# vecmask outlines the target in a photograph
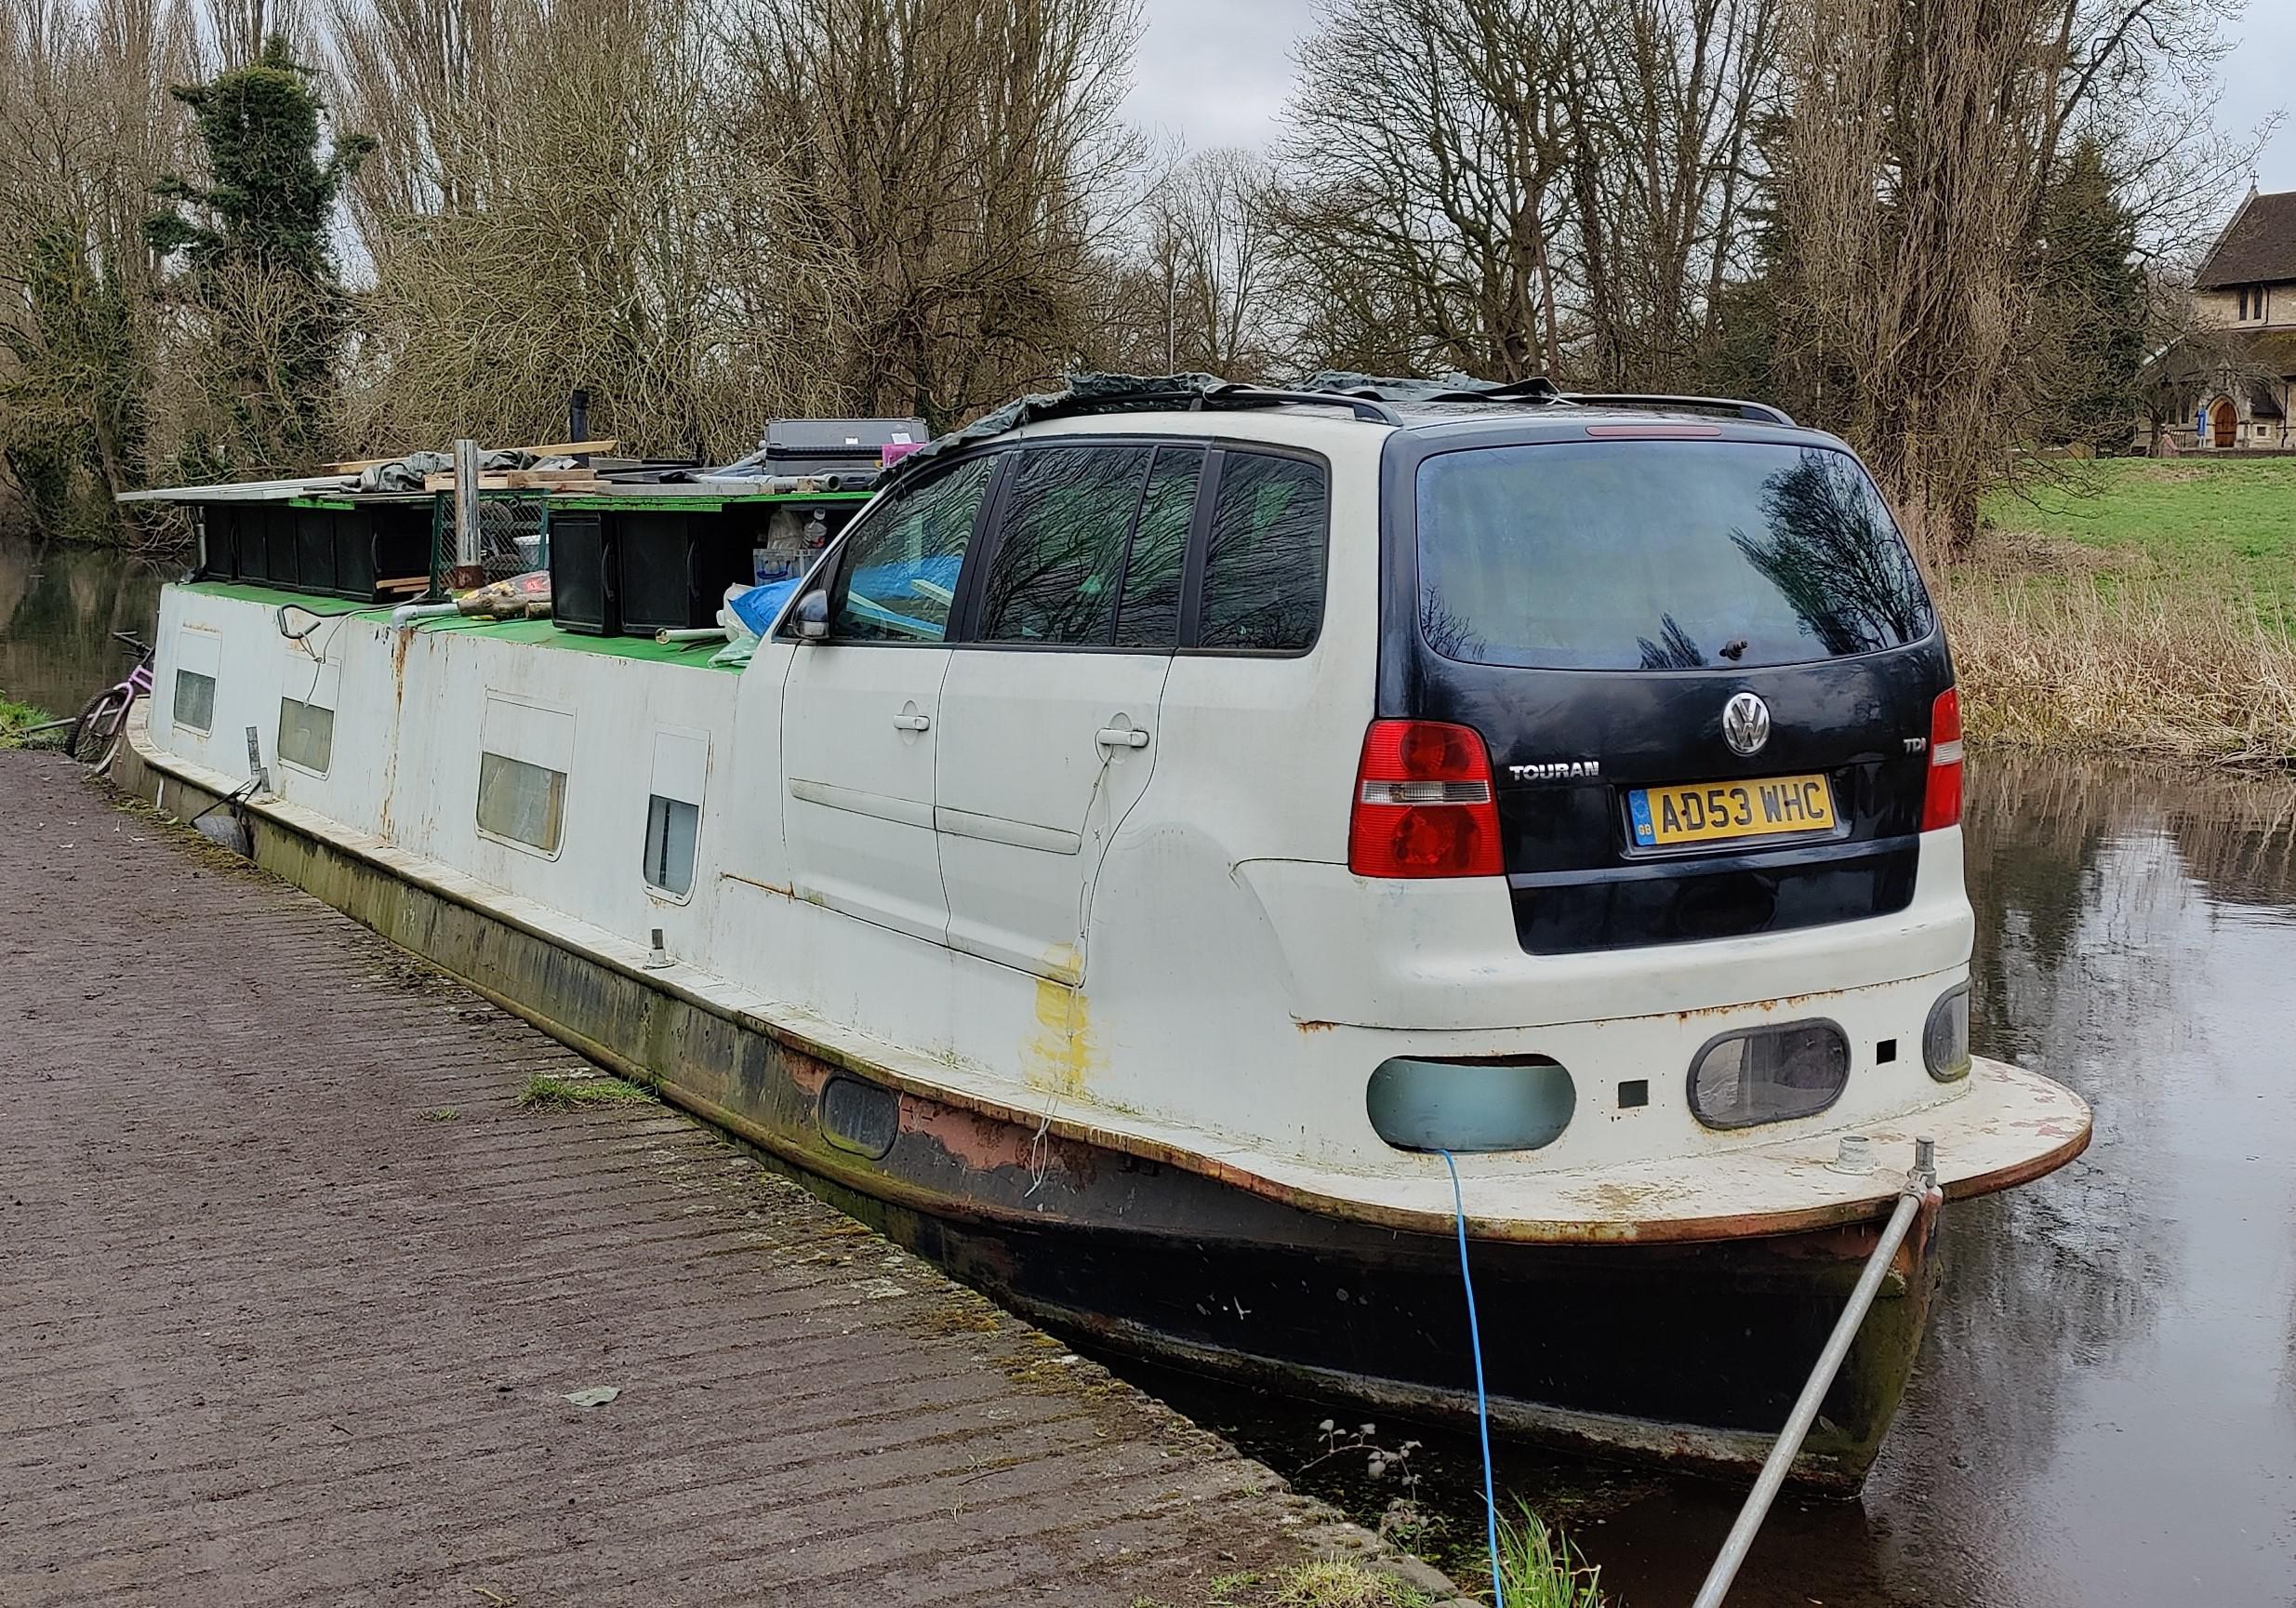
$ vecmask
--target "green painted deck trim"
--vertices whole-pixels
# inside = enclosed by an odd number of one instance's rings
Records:
[[[714,666],[708,661],[724,645],[719,641],[669,645],[659,644],[651,637],[584,635],[562,630],[547,619],[496,621],[471,616],[418,621],[414,629],[425,632],[483,632],[494,638],[526,645],[738,673],[740,665]],[[353,606],[340,611],[324,606],[331,601],[339,605],[347,600],[246,583],[204,581],[184,583],[186,590],[203,595],[247,602],[270,607],[288,606],[328,616],[345,615],[388,622],[393,610],[387,606]]]
[[[481,631],[497,640],[602,656],[737,672],[741,666],[712,666],[708,661],[724,644],[721,641],[667,645],[657,643],[651,637],[586,635],[564,631],[546,619],[491,621],[472,617],[423,622],[416,628],[426,632]]]
[[[300,591],[253,583],[204,580],[182,583],[186,590],[199,594],[248,602],[272,607],[288,606],[329,617],[347,615],[389,618],[391,607],[359,604],[336,593]]]

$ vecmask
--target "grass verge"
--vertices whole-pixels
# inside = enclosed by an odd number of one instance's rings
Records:
[[[11,700],[0,695],[0,751],[60,747],[69,728],[63,727],[38,733],[30,732],[29,728],[46,724],[56,717],[34,706]]]
[[[530,1079],[516,1101],[520,1109],[542,1110],[567,1110],[584,1106],[631,1102],[650,1102],[656,1097],[649,1090],[618,1078],[604,1075],[569,1079],[537,1073]]]
[[[1989,505],[1989,526],[1971,551],[1934,578],[1955,651],[1968,731],[1975,742],[2263,765],[2296,764],[2296,459],[2200,463],[2127,459],[2084,467],[2077,479]]]

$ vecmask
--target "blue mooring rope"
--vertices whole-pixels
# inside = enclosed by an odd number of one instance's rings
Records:
[[[1463,1198],[1455,1161],[1449,1150],[1439,1150],[1449,1170],[1454,1200],[1454,1216],[1474,1366],[1486,1504],[1487,1541],[1490,1555],[1493,1608],[1505,1608],[1500,1564],[1493,1468],[1490,1440],[1488,1408],[1476,1306],[1468,1260]]]

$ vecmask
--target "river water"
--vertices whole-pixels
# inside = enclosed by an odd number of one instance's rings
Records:
[[[101,685],[119,680],[133,666],[133,655],[109,638],[112,631],[130,631],[149,639],[155,620],[159,590],[166,579],[181,571],[140,564],[115,551],[49,544],[0,535],[0,698],[33,705],[60,717],[74,714]]]
[[[1971,893],[1978,912],[1976,1048],[2065,1080],[2095,1105],[2096,1138],[2085,1157],[2037,1186],[1945,1210],[1945,1282],[1916,1377],[1865,1494],[1853,1504],[1782,1501],[1730,1601],[1743,1608],[1871,1608],[1964,1604],[2023,1608],[2296,1604],[2296,781],[2029,759],[1983,752],[1973,757],[1968,827]],[[1520,1498],[1566,1528],[1624,1608],[1687,1603],[1734,1513],[1740,1492],[1717,1483],[1513,1454],[1502,1459],[1503,1504]],[[104,633],[149,628],[161,575],[105,554],[0,543],[0,693],[64,712],[126,663]],[[1361,1455],[1326,1455],[1319,1420],[1358,1425],[1360,1413],[1242,1394],[1151,1372],[1141,1381],[1315,1492],[1377,1523],[1398,1478],[1369,1479]],[[1426,1523],[1414,1543],[1470,1575],[1480,1555],[1480,1466],[1469,1440],[1386,1422],[1375,1442],[1424,1442],[1409,1459]]]

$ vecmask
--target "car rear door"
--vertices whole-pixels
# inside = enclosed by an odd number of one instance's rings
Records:
[[[946,942],[949,913],[933,821],[936,724],[950,653],[946,641],[963,565],[995,477],[998,454],[965,458],[889,496],[849,533],[828,580],[829,635],[796,650],[784,685],[781,714],[785,840],[794,892],[831,909],[935,942]]]
[[[1090,894],[1108,842],[1147,786],[1158,754],[1158,707],[1177,636],[1182,572],[1206,451],[1200,444],[1094,440],[1044,445],[1021,450],[1002,492],[989,545],[968,589],[969,639],[953,650],[942,694],[934,810],[952,947],[1069,985],[1083,977]]]
[[[1558,952],[1745,936],[1892,913],[1912,899],[1938,698],[1952,684],[1943,640],[1918,572],[1865,472],[1846,448],[1806,433],[1705,423],[1617,420],[1527,440],[1453,434],[1412,446],[1388,467],[1390,504],[1413,528],[1391,522],[1381,712],[1460,723],[1480,731],[1489,748],[1518,935],[1526,950]]]

